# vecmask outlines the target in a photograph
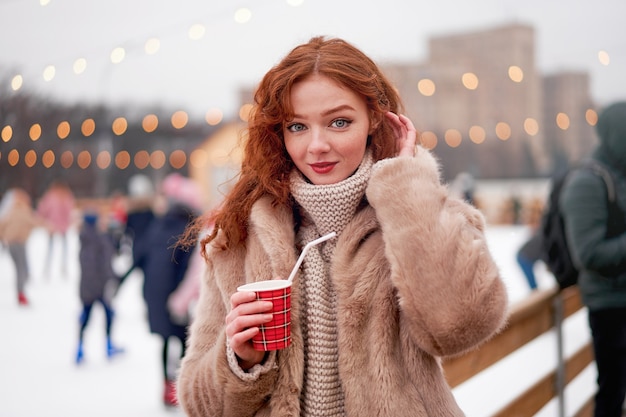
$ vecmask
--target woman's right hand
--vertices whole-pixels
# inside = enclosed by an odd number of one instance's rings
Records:
[[[273,306],[271,301],[257,301],[255,292],[236,292],[230,297],[231,305],[231,310],[225,318],[226,332],[230,345],[239,360],[239,364],[243,370],[247,370],[260,363],[265,356],[265,352],[254,350],[251,339],[260,331],[259,326],[264,323],[271,321],[272,317],[271,311]]]

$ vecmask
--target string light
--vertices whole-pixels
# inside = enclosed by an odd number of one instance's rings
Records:
[[[213,154],[211,160],[204,149],[195,149],[188,154],[179,149],[173,151],[167,156],[163,150],[154,150],[151,155],[147,150],[141,150],[132,155],[127,151],[121,151],[115,155],[114,162],[118,169],[125,169],[132,163],[139,169],[145,169],[149,166],[155,169],[161,169],[167,161],[173,169],[181,169],[188,164],[196,168],[204,167],[208,162],[218,167],[231,158],[231,155]],[[80,168],[85,169],[91,165],[94,158],[96,166],[100,169],[108,169],[111,165],[113,157],[108,151],[101,151],[93,156],[88,150],[83,150],[76,156],[76,162]],[[31,149],[27,151],[22,160],[31,169],[39,160],[42,166],[50,169],[56,162],[56,156],[52,150],[45,150],[39,159],[37,152]],[[463,133],[456,129],[447,129],[444,133],[444,142],[451,148],[458,148],[463,140]],[[468,131],[468,137],[473,144],[483,144],[487,138],[486,130],[482,126],[472,125]],[[419,134],[419,144],[428,149],[435,149],[438,145],[437,134],[431,131],[424,131]],[[510,139],[513,131],[507,122],[498,122],[495,128],[496,137],[503,141]],[[530,136],[537,136],[540,126],[536,119],[529,117],[523,121],[523,130]],[[147,133],[154,132],[159,123],[156,115],[150,114],[143,117],[142,126]],[[123,116],[113,120],[112,131],[119,136],[124,135],[128,128],[128,122]],[[86,138],[94,134],[97,123],[91,118],[86,118],[81,125],[81,132]],[[188,115],[180,110],[172,115],[172,127],[182,128],[186,125]],[[556,126],[566,131],[570,126],[570,118],[565,112],[559,112],[555,119]],[[38,123],[34,123],[29,130],[29,136],[33,143],[42,137],[44,128]],[[69,136],[71,129],[69,122],[63,121],[57,125],[57,136],[62,140]],[[71,168],[74,163],[74,157],[71,151],[65,151],[60,158],[60,163],[63,168]],[[20,155],[18,149],[12,149],[6,156],[5,160],[12,166],[19,165]],[[7,124],[0,131],[0,138],[7,144],[13,138],[13,127]],[[587,109],[584,116],[587,123],[593,127],[597,122],[597,112],[592,109]],[[207,123],[217,122],[222,114],[214,109],[206,113]],[[251,109],[250,105],[242,106],[242,115]]]
[[[89,151],[83,150],[76,157],[77,166],[85,169],[91,165],[93,158],[98,169],[108,169],[113,162],[118,169],[126,169],[133,162],[137,168],[144,169],[150,166],[157,170],[167,163],[178,170],[188,164],[197,167],[205,166],[209,158],[205,150],[197,149],[188,155],[182,150],[175,150],[167,156],[163,150],[157,150],[150,154],[144,150],[131,155],[128,151],[122,151],[114,155],[107,151],[100,151],[95,158]],[[453,148],[460,146],[464,135],[458,129],[446,129],[444,135],[444,140],[447,145]],[[474,144],[483,144],[487,138],[486,128],[474,125],[469,128],[467,135]],[[435,81],[425,78],[418,82],[417,86],[419,93],[426,97],[433,96],[437,90]],[[223,122],[224,115],[220,109],[212,108],[206,112],[204,118],[207,125],[216,126]],[[439,141],[436,134],[430,130],[420,133],[420,142],[425,148],[433,149],[437,147]],[[202,39],[206,33],[206,25],[199,23],[188,26],[187,35],[190,40],[195,41]],[[479,85],[479,78],[473,72],[466,72],[461,75],[461,83],[467,90],[476,90]],[[170,120],[172,127],[182,129],[189,124],[189,115],[182,110],[174,113]],[[155,114],[145,115],[142,121],[142,128],[147,133],[155,132],[160,124],[158,118]],[[241,7],[234,12],[233,19],[236,23],[244,24],[252,20],[253,16],[252,10]],[[123,117],[118,117],[111,125],[112,132],[119,137],[127,133],[128,121]],[[111,52],[109,57],[112,64],[120,64],[126,59],[127,50],[123,47],[115,47]],[[504,141],[512,136],[510,124],[499,122],[495,129],[496,137]],[[510,65],[508,69],[508,76],[513,82],[520,83],[524,80],[524,71],[518,65]],[[144,52],[148,55],[157,54],[162,44],[158,38],[149,38],[144,45]],[[526,118],[523,122],[524,131],[530,136],[536,136],[539,131],[539,123],[533,118]],[[48,169],[58,161],[52,149],[41,153],[40,163]],[[88,137],[94,134],[96,128],[95,121],[90,117],[83,121],[80,129],[83,136]],[[62,121],[56,128],[57,137],[62,140],[69,137],[71,130],[70,122]],[[82,57],[75,60],[72,67],[74,74],[79,75],[87,70],[87,59]],[[29,130],[29,138],[34,142],[42,138],[43,130],[39,123],[34,123]],[[59,163],[65,168],[70,168],[74,162],[74,156],[71,151],[66,151],[59,158]],[[22,159],[26,165],[31,167],[37,164],[38,156],[35,150],[28,150]],[[556,125],[563,130],[569,129],[570,120],[568,115],[562,112],[556,116]],[[11,89],[16,92],[23,87],[24,79],[20,73],[11,78]],[[44,68],[43,77],[45,81],[52,81],[56,75],[56,66],[49,65]],[[14,166],[20,162],[20,153],[15,149],[8,152],[5,159]],[[247,122],[252,106],[251,104],[244,104],[239,111],[240,120]],[[9,142],[13,136],[12,126],[4,126],[1,131],[2,142]],[[602,50],[597,53],[597,60],[603,65],[609,65],[610,59],[608,52]],[[585,119],[592,127],[597,121],[597,113],[590,108],[585,114]],[[296,7],[302,4],[303,0],[287,0],[288,5]],[[39,0],[42,6],[49,4],[49,0]]]
[[[502,122],[498,122],[496,125],[496,130],[495,128],[496,135],[500,140],[504,141],[508,140],[511,136],[512,131],[508,123]]]

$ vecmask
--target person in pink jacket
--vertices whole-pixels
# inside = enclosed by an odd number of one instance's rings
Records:
[[[47,224],[49,232],[49,240],[48,249],[45,266],[45,271],[50,271],[54,246],[54,242],[55,236],[58,236],[61,242],[61,270],[63,275],[67,274],[68,256],[68,249],[67,234],[68,230],[72,224],[72,217],[75,206],[75,199],[71,190],[67,184],[61,181],[54,181],[40,199],[37,207],[37,211],[40,216]]]

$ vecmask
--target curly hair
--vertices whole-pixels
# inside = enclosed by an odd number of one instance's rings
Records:
[[[254,94],[254,105],[249,118],[241,170],[237,181],[218,210],[205,216],[204,223],[214,225],[213,229],[202,241],[202,248],[216,237],[220,229],[225,238],[223,249],[244,244],[247,236],[247,221],[253,204],[263,196],[271,196],[273,207],[284,206],[294,209],[294,203],[290,195],[289,175],[295,166],[285,148],[283,134],[284,125],[293,118],[293,109],[291,101],[291,92],[294,85],[312,75],[323,75],[361,96],[366,102],[372,129],[368,143],[375,161],[394,156],[396,151],[393,131],[385,121],[385,114],[389,111],[397,113],[402,109],[402,103],[396,90],[373,61],[357,48],[344,40],[335,38],[314,37],[309,42],[297,46],[264,76]]]

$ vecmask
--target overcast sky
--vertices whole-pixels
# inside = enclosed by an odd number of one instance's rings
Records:
[[[23,89],[69,101],[104,101],[117,103],[162,104],[200,114],[213,107],[222,108],[228,114],[236,109],[238,87],[255,85],[265,72],[293,47],[315,35],[339,36],[357,45],[378,62],[421,62],[427,59],[429,37],[482,30],[514,22],[535,27],[537,65],[544,75],[559,71],[588,71],[591,76],[592,97],[600,106],[616,100],[626,100],[626,0],[430,0],[238,0],[51,0],[43,7],[38,0],[0,0],[0,80],[2,93],[17,73],[23,76]],[[189,31],[194,24],[203,24],[206,30],[199,40],[190,40]],[[124,59],[118,64],[111,63],[111,53],[117,46],[125,49]],[[144,47],[151,38],[159,39],[159,50],[154,54],[146,54]],[[72,68],[78,58],[86,59],[86,70],[77,76]],[[235,22],[236,11],[244,8],[251,12],[245,23]],[[43,81],[44,68],[54,65],[54,79]],[[600,50],[607,51],[610,65],[603,65],[597,57]]]

